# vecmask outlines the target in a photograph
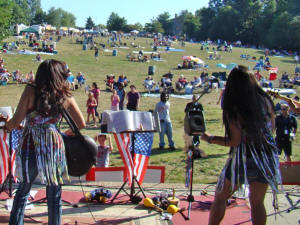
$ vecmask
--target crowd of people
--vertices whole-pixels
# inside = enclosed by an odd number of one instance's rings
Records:
[[[214,202],[210,211],[210,224],[219,224],[224,216],[228,198],[235,192],[242,183],[250,184],[250,199],[252,220],[254,224],[266,224],[266,214],[263,200],[269,184],[274,193],[277,193],[280,182],[279,163],[278,155],[283,151],[287,161],[291,161],[292,149],[292,142],[295,138],[297,130],[297,121],[290,112],[300,113],[300,103],[286,99],[280,106],[280,113],[276,115],[274,103],[258,84],[262,77],[258,69],[253,75],[246,67],[238,66],[230,72],[219,100],[222,108],[225,136],[212,135],[206,132],[200,138],[208,143],[230,147],[229,158],[222,171],[217,186]],[[41,175],[47,186],[47,195],[49,207],[49,223],[54,220],[58,224],[61,218],[61,177],[67,172],[65,158],[63,153],[64,149],[53,139],[58,138],[62,144],[62,137],[55,124],[62,118],[60,109],[64,108],[69,110],[79,129],[86,127],[98,128],[97,122],[101,122],[101,114],[98,110],[101,103],[101,92],[97,83],[93,81],[91,89],[87,84],[86,77],[82,72],[78,72],[76,79],[66,64],[55,60],[41,60],[36,75],[31,70],[25,77],[17,70],[10,74],[4,66],[5,60],[0,57],[0,83],[8,82],[12,79],[18,83],[28,83],[18,105],[17,113],[5,123],[5,129],[9,131],[17,127],[25,117],[30,120],[21,146],[25,150],[19,156],[24,179],[20,183],[13,206],[10,220],[12,224],[20,223],[24,216],[25,199],[37,174]],[[173,137],[173,128],[170,110],[169,91],[172,86],[173,73],[169,72],[161,77],[160,81],[156,82],[152,76],[148,76],[143,83],[146,90],[150,93],[154,89],[160,93],[160,100],[155,104],[154,112],[158,113],[160,126],[159,139],[159,149],[165,149],[166,144],[164,139],[167,135],[169,150],[175,150],[176,146]],[[136,111],[140,109],[141,96],[136,86],[123,73],[116,80],[114,75],[109,74],[105,81],[107,88],[111,92],[109,109],[113,111],[126,110]],[[203,71],[200,75],[196,76],[190,82],[182,73],[175,83],[178,90],[185,89],[188,85],[194,89],[201,87],[206,83],[219,85],[219,77],[209,77],[207,72]],[[113,150],[110,136],[106,134],[99,134],[94,138],[98,142],[97,167],[109,167],[109,155]],[[87,118],[85,121],[75,100],[72,96],[70,90],[75,90],[84,86],[87,94],[86,106]],[[283,86],[287,83],[291,82],[297,86],[300,81],[300,75],[296,74],[295,80],[291,81],[288,74],[284,73],[280,81]],[[50,143],[54,145],[54,151],[49,162],[43,158],[43,154],[38,154],[37,149],[47,156],[47,147]],[[37,132],[37,124],[42,125],[43,132],[50,134],[50,139],[43,139],[41,133]],[[226,45],[225,51],[232,52],[232,45]],[[197,97],[193,96],[192,104],[197,104]],[[65,135],[72,135],[72,130],[67,130]],[[49,83],[53,84],[50,89],[45,88]],[[188,69],[191,62],[185,61]],[[126,92],[125,87],[129,85],[130,90]],[[276,132],[276,138],[273,138],[272,132]],[[45,176],[49,172],[51,179]],[[22,166],[27,163],[30,167]],[[40,166],[38,162],[43,162]],[[50,167],[48,163],[52,163]]]
[[[18,84],[24,84],[31,83],[34,81],[35,77],[34,73],[32,70],[28,73],[25,75],[22,74],[19,69],[14,70],[16,71],[10,72],[5,67],[4,59],[1,56],[0,58],[0,85],[7,85],[8,82],[14,82]]]

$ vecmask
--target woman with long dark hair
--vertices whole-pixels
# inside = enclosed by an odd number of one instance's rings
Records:
[[[231,71],[227,81],[224,93],[223,106],[223,122],[225,126],[225,136],[215,136],[204,133],[201,138],[209,143],[230,147],[229,157],[225,166],[222,171],[217,184],[215,195],[215,199],[210,212],[209,224],[219,224],[224,216],[228,198],[243,184],[249,185],[250,192],[249,196],[251,207],[252,224],[266,224],[266,213],[264,205],[264,197],[269,184],[274,193],[278,191],[277,186],[281,181],[279,169],[279,163],[277,154],[277,150],[273,136],[275,125],[274,120],[275,116],[274,109],[274,104],[270,98],[262,89],[258,84],[253,74],[244,66],[239,66]]]
[[[34,83],[26,86],[20,100],[13,118],[7,121],[5,125],[5,129],[10,131],[19,126],[23,119],[26,119],[23,135],[20,143],[16,161],[17,163],[17,174],[20,181],[14,200],[9,223],[12,225],[23,224],[25,206],[33,182],[38,174],[42,183],[46,184],[46,189],[48,208],[48,225],[57,225],[61,224],[61,216],[62,212],[61,205],[61,185],[63,182],[63,175],[67,177],[68,173],[66,164],[64,143],[57,126],[62,117],[61,112],[63,108],[69,112],[79,129],[85,127],[85,122],[80,110],[68,87],[66,80],[68,76],[68,72],[64,63],[53,59],[43,61],[39,66]],[[70,135],[72,132],[70,129],[65,132]]]

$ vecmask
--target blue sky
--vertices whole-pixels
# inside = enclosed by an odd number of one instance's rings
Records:
[[[41,4],[44,11],[48,11],[51,7],[60,8],[72,13],[76,16],[76,26],[84,26],[86,22],[87,17],[91,16],[95,24],[105,24],[111,12],[116,12],[119,16],[127,18],[127,23],[132,24],[139,22],[143,25],[148,22],[154,17],[166,11],[169,12],[172,18],[173,18],[176,12],[178,15],[181,10],[187,10],[193,13],[197,10],[204,6],[207,7],[209,0],[113,0],[109,1],[97,0],[41,0]]]

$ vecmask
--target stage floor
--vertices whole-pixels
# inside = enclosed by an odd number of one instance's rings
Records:
[[[194,191],[195,201],[192,205],[191,219],[187,221],[178,213],[173,216],[172,221],[162,220],[160,213],[153,210],[145,208],[142,203],[138,205],[134,204],[126,203],[127,197],[122,194],[117,198],[113,204],[108,203],[104,204],[92,203],[89,206],[95,218],[95,221],[90,214],[88,206],[83,200],[83,194],[79,186],[64,186],[62,199],[78,205],[78,209],[64,204],[63,211],[62,224],[102,224],[106,225],[111,224],[119,224],[130,225],[139,224],[144,225],[165,225],[169,224],[180,225],[184,224],[188,225],[193,224],[198,224],[203,225],[208,223],[209,208],[213,199],[213,191],[214,187],[210,186],[206,195],[200,195],[200,191],[204,186],[198,186],[199,190]],[[238,224],[251,224],[250,217],[250,209],[248,200],[238,199],[228,206],[223,222],[221,224],[225,225]],[[297,224],[300,219],[300,209],[296,209],[288,213],[283,210],[289,209],[289,204],[284,195],[279,193],[279,205],[282,212],[276,216],[269,216],[267,220],[267,224],[283,224],[287,225],[292,224]],[[47,224],[47,203],[40,203],[34,204],[34,208],[26,211],[25,224]],[[9,216],[9,212],[6,207],[8,195],[3,192],[0,196],[0,224],[8,224]],[[188,204],[186,197],[187,192],[178,188],[177,195],[181,199],[180,206],[186,208]],[[265,202],[268,214],[273,213],[272,200],[272,194],[268,192]],[[41,186],[34,185],[33,190],[38,191],[34,199],[39,199],[45,197],[45,189]],[[155,190],[161,190],[157,185],[156,188],[146,192],[146,195],[151,196],[155,195]],[[85,191],[93,190],[96,187],[84,187]],[[116,192],[116,188],[110,188],[113,194]],[[164,184],[161,188],[165,189],[168,184]],[[295,188],[293,191],[298,191],[300,190]],[[187,216],[187,210],[183,213]]]

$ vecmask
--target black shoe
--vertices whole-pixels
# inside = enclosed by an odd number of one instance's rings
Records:
[[[173,147],[169,147],[169,150],[175,150],[177,148]]]
[[[164,148],[164,146],[158,146],[160,147],[158,148],[163,150]]]

